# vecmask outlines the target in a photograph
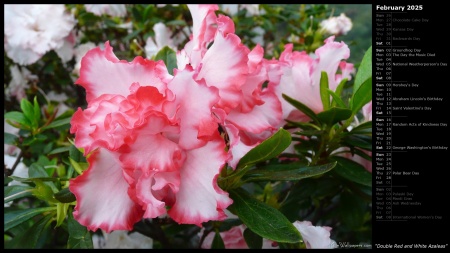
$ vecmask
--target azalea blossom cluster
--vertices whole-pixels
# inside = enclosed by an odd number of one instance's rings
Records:
[[[240,159],[251,149],[269,137],[285,124],[284,118],[307,121],[308,117],[282,99],[283,92],[302,102],[316,112],[322,111],[319,86],[321,70],[327,72],[330,81],[329,86],[333,91],[344,77],[350,79],[354,70],[352,64],[345,62],[351,52],[344,42],[335,42],[333,36],[325,40],[325,44],[312,55],[302,52],[293,51],[292,44],[287,44],[279,59],[263,59],[263,49],[259,44],[251,50],[244,45],[236,34],[233,21],[227,16],[215,13],[219,5],[188,5],[193,21],[193,33],[184,48],[176,52],[177,66],[171,75],[163,61],[155,61],[138,56],[131,62],[117,59],[109,42],[105,42],[103,51],[100,47],[89,50],[81,61],[80,76],[76,83],[85,88],[87,105],[85,109],[78,108],[71,121],[71,133],[75,134],[75,145],[83,150],[90,167],[70,183],[70,191],[74,193],[77,199],[74,216],[81,224],[94,231],[100,228],[107,232],[115,230],[131,230],[134,224],[143,218],[154,218],[166,214],[179,224],[194,224],[198,226],[210,220],[224,220],[227,216],[224,212],[233,201],[217,184],[220,171],[227,166],[235,169]]]

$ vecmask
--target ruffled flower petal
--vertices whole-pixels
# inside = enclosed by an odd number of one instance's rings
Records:
[[[220,189],[217,184],[217,178],[227,158],[225,150],[225,144],[217,132],[216,138],[210,141],[204,146],[200,148],[187,151],[187,155],[185,163],[180,172],[181,182],[179,190],[176,195],[176,202],[170,209],[168,213],[176,222],[180,223],[195,224],[200,227],[202,223],[211,220],[222,220],[227,217],[224,211],[232,202],[227,193]]]
[[[76,196],[77,202],[73,215],[78,222],[90,230],[95,231],[100,228],[108,232],[115,230],[131,230],[134,224],[142,218],[143,211],[141,207],[131,200],[127,193],[129,185],[124,178],[120,163],[114,154],[105,149],[101,149],[91,154],[88,159],[89,167],[83,174],[70,181],[70,191]]]

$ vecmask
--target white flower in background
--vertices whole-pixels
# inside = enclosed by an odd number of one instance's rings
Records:
[[[310,221],[295,221],[293,224],[298,230],[301,234],[304,241],[307,249],[326,249],[335,248],[337,244],[336,244],[334,240],[330,239],[330,232],[333,228],[326,226],[313,226]]]
[[[4,153],[6,158],[6,155],[13,156],[18,154],[20,149],[15,146],[7,144],[4,144]],[[19,129],[12,126],[6,122],[6,119],[4,119],[4,132],[7,133],[9,133],[18,136],[19,130]],[[6,159],[5,157],[5,161],[6,163]]]
[[[93,13],[98,16],[105,14],[115,17],[124,17],[126,14],[126,8],[125,4],[85,4],[86,11]]]
[[[157,52],[163,48],[163,47],[167,46],[177,52],[177,46],[187,38],[184,33],[179,32],[179,33],[171,39],[172,32],[164,23],[159,22],[154,25],[153,28],[155,34],[154,39],[152,37],[148,37],[146,41],[145,51],[147,59],[150,59],[157,54]],[[184,30],[187,33],[189,30],[186,26]]]
[[[232,16],[237,14],[239,10],[244,9],[248,10],[247,11],[246,15],[247,17],[250,16],[260,15],[259,6],[259,4],[221,4],[221,10]]]
[[[169,5],[167,4],[156,4],[156,7],[161,8],[166,7],[164,6]],[[179,5],[180,4],[169,4],[170,5],[174,6],[175,7]]]
[[[34,82],[38,80],[37,76],[32,74],[29,70],[24,67],[20,67],[17,65],[15,65],[10,67],[11,76],[11,80],[5,90],[4,89],[5,95],[15,97],[19,102],[24,98],[26,98],[25,88],[29,88],[29,84],[30,82]]]
[[[46,94],[46,96],[49,101],[53,101],[58,102],[57,108],[58,112],[56,113],[55,117],[58,117],[71,108],[69,107],[64,103],[68,98],[66,94],[60,93],[59,94],[54,92],[55,91],[50,91],[50,92]]]
[[[49,5],[41,4],[34,4],[30,5],[24,4],[17,5],[7,4],[4,7],[4,48],[8,57],[18,64],[25,65],[33,64],[41,58],[47,52],[61,48],[63,46],[65,38],[69,35],[76,23],[74,16],[67,12],[64,4],[53,4]]]
[[[115,249],[113,248],[122,249],[153,249],[153,239],[136,232],[129,233],[129,231],[121,230],[117,230],[110,233],[107,233],[102,230],[103,234],[103,237],[98,235],[93,235],[93,243],[94,249],[98,249],[102,248],[107,249]]]
[[[90,50],[96,47],[96,46],[97,45],[92,42],[88,42],[83,44],[78,45],[75,49],[75,57],[76,63],[72,72],[74,75],[79,76],[80,72],[81,62],[81,60],[86,53]]]
[[[22,178],[28,178],[28,168],[21,162],[19,162],[14,171],[12,175],[13,176],[19,177]],[[17,157],[5,154],[4,155],[4,164],[8,169],[12,169],[13,166],[17,159]],[[16,180],[12,180],[8,185],[8,186],[15,185],[26,185]]]
[[[351,19],[347,17],[344,13],[341,13],[340,16],[335,17],[331,17],[327,19],[322,21],[320,24],[323,30],[327,33],[337,35],[344,35],[348,33],[351,29],[352,27],[352,23]]]
[[[264,29],[258,26],[256,27],[254,27],[251,31],[257,34],[256,36],[251,39],[253,43],[258,44],[262,46],[264,46],[264,41],[263,36],[264,38],[265,31]]]
[[[64,42],[62,46],[60,48],[56,49],[55,50],[55,51],[62,61],[64,63],[68,62],[69,61],[73,58],[75,51],[74,47],[76,42],[76,36],[75,31],[72,31],[64,40]]]

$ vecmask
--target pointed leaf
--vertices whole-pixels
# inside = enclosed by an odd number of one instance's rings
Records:
[[[247,166],[252,165],[256,163],[268,160],[275,157],[285,150],[289,146],[291,142],[291,136],[289,132],[281,128],[277,132],[267,139],[265,140],[257,146],[252,149],[245,155],[241,158],[238,164],[237,168],[243,168]]]
[[[327,72],[323,71],[321,72],[320,85],[320,94],[323,106],[323,109],[324,111],[329,109],[330,107],[330,99],[329,95],[327,91],[329,89],[329,85]]]
[[[350,131],[350,134],[372,134],[372,121],[368,121],[363,123],[362,123],[355,127]]]
[[[173,69],[176,68],[177,68],[177,64],[176,55],[175,51],[170,48],[167,46],[166,46],[160,50],[156,55],[155,57],[155,61],[159,60],[163,60],[167,68],[168,72],[172,75],[173,75]]]
[[[31,196],[31,191],[34,188],[26,185],[12,185],[10,186],[5,186],[4,189],[4,203],[6,203],[13,200],[24,197]]]
[[[29,120],[33,127],[34,125],[35,127],[34,114],[34,108],[33,106],[27,99],[23,98],[20,103],[20,106],[23,113],[26,119],[27,118]]]
[[[213,241],[212,242],[211,249],[225,249],[224,241],[223,240],[219,232],[217,231],[216,230]]]
[[[62,190],[57,193],[54,194],[55,199],[56,199],[62,203],[70,203],[76,201],[76,199],[75,195],[71,192],[70,192],[69,188],[63,188]]]
[[[351,106],[352,112],[356,114],[363,106],[372,100],[372,78],[368,78],[365,82],[364,81],[358,89],[353,95],[351,102]]]
[[[45,236],[44,232],[46,231],[51,223],[52,215],[46,215],[33,224],[33,225],[24,231],[22,235],[16,235],[8,244],[5,248],[24,249],[34,249],[43,247],[39,242],[43,236]]]
[[[6,231],[30,219],[39,214],[49,211],[54,211],[56,207],[43,207],[41,208],[37,208],[21,210],[14,211],[5,213],[4,216],[4,231]]]
[[[330,159],[337,161],[337,164],[333,171],[340,176],[351,181],[364,185],[372,187],[372,174],[365,169],[362,165],[353,161],[343,157],[334,156]]]
[[[73,216],[72,212],[69,212],[68,223],[69,239],[68,237],[67,248],[70,249],[92,249],[93,247],[93,243],[91,233],[87,230],[88,229],[77,222],[73,217]]]
[[[319,175],[328,172],[336,166],[336,162],[332,162],[327,164],[315,166],[306,166],[302,164],[290,163],[292,164],[282,164],[270,165],[266,166],[256,169],[248,171],[246,175],[242,178],[247,182],[254,181],[281,181],[298,180]]]
[[[251,230],[247,228],[246,230],[245,228],[243,235],[245,240],[247,244],[250,249],[261,249],[263,244],[263,238],[255,233]]]
[[[33,113],[34,115],[33,121],[36,122],[36,127],[38,126],[41,118],[41,112],[40,107],[37,100],[37,96],[35,96],[34,99]]]
[[[8,121],[6,122],[14,126],[14,124],[9,123],[11,122],[16,122],[25,127],[30,127],[31,123],[25,116],[22,112],[15,111],[11,111],[4,114],[4,119]]]
[[[42,130],[45,130],[62,126],[67,125],[69,125],[71,120],[70,116],[69,118],[66,118],[53,121],[53,122],[46,126],[42,127]]]
[[[347,107],[341,98],[336,93],[329,89],[327,91],[333,98],[331,106],[335,107],[338,106],[344,108],[346,108]]]
[[[240,218],[247,227],[260,236],[274,241],[292,243],[300,242],[302,238],[299,232],[287,218],[278,210],[252,197],[242,189],[238,188],[230,191],[230,196],[234,201],[230,209]]]
[[[330,125],[334,125],[336,123],[341,121],[346,120],[352,116],[352,111],[348,109],[344,108],[342,108],[334,107],[330,109],[317,114],[317,116],[321,122],[322,122],[330,126]]]
[[[296,108],[301,111],[315,122],[320,123],[320,122],[315,113],[308,107],[299,101],[296,100],[284,94],[282,94],[282,97],[288,102]]]
[[[348,135],[343,138],[344,142],[349,145],[352,146],[358,147],[371,151],[372,149],[372,137],[367,135],[355,134],[353,135]]]
[[[356,74],[355,79],[353,90],[353,95],[354,95],[363,83],[368,79],[372,77],[372,46],[370,46],[363,57],[363,58]]]

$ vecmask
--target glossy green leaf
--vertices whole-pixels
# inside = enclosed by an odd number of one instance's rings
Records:
[[[372,137],[368,135],[355,134],[353,135],[346,135],[343,139],[346,144],[365,149],[371,151],[372,149]]]
[[[91,233],[87,230],[88,229],[77,222],[73,217],[73,216],[72,212],[68,212],[68,226],[69,236],[67,244],[67,248],[70,249],[92,249],[93,247],[93,243]]]
[[[37,215],[48,211],[52,211],[55,210],[55,207],[44,207],[40,208],[36,208],[21,210],[14,211],[8,212],[4,214],[4,231],[6,231],[30,219]]]
[[[42,130],[45,130],[54,128],[66,125],[69,125],[71,120],[71,117],[67,118],[56,120],[51,123],[48,125],[44,127],[42,127]]]
[[[33,188],[33,187],[25,185],[13,185],[9,186],[5,186],[4,189],[4,203],[6,203],[13,200],[24,197],[31,196],[31,192]]]
[[[278,210],[252,197],[242,189],[238,188],[230,191],[230,196],[233,200],[231,208],[247,227],[260,236],[274,241],[292,243],[300,242],[302,238],[299,232],[287,218]]]
[[[322,122],[328,125],[333,125],[338,122],[345,120],[346,120],[352,116],[352,111],[348,109],[344,108],[343,108],[334,107],[330,109],[319,113],[317,116],[321,122]]]
[[[36,127],[37,127],[40,121],[41,117],[41,110],[37,100],[37,97],[34,97],[33,104],[34,104],[33,107],[33,114],[34,116],[33,121],[36,122]]]
[[[55,227],[57,227],[61,226],[65,219],[67,215],[68,209],[70,205],[69,203],[57,203],[57,207],[56,209],[57,213],[56,218],[56,223]]]
[[[320,85],[320,95],[324,111],[329,109],[330,107],[330,97],[328,92],[326,91],[329,89],[329,85],[327,72],[323,71],[321,72]]]
[[[372,134],[372,121],[368,121],[363,123],[362,123],[355,127],[350,131],[350,134]]]
[[[225,249],[224,241],[223,240],[219,232],[217,231],[216,231],[211,245],[211,249]]]
[[[353,90],[353,96],[357,92],[361,85],[368,79],[372,77],[372,46],[370,46],[363,57],[363,58],[359,67],[356,75],[355,78]]]
[[[17,235],[9,242],[6,244],[5,242],[5,248],[24,249],[35,249],[43,247],[39,242],[44,235],[45,237],[45,232],[49,227],[51,223],[52,215],[46,215],[40,219],[22,233],[22,235]]]
[[[54,194],[55,199],[56,199],[62,203],[70,203],[76,201],[76,199],[75,195],[71,192],[70,192],[69,188],[63,188],[62,190]]]
[[[290,133],[286,130],[280,128],[277,132],[267,139],[265,140],[257,146],[252,149],[240,159],[237,168],[243,168],[247,166],[252,165],[256,163],[268,160],[275,157],[285,150],[289,146],[291,142],[291,137]]]
[[[247,244],[250,249],[261,249],[263,244],[263,238],[255,233],[251,230],[247,228],[244,231],[243,235],[245,240]]]
[[[323,71],[320,74],[320,99],[322,100],[323,110],[328,110],[329,107],[330,109],[330,97],[327,91],[329,86],[328,85],[328,76],[327,72]]]
[[[336,93],[329,89],[327,90],[330,96],[331,95],[333,98],[331,105],[333,107],[337,107],[337,106],[342,108],[346,108],[347,107],[341,98]]]
[[[296,100],[284,94],[282,94],[282,97],[288,102],[296,108],[312,119],[314,121],[317,123],[321,123],[320,122],[315,113],[310,108],[299,101]]]
[[[334,168],[337,162],[333,162],[327,164],[315,166],[306,166],[303,164],[289,163],[291,164],[278,164],[266,166],[256,169],[248,171],[246,175],[242,178],[247,182],[254,181],[280,181],[299,180],[305,178],[316,176],[327,172]]]
[[[341,225],[353,230],[356,230],[363,226],[364,222],[365,204],[360,198],[348,192],[341,193],[339,204],[339,208],[341,220]]]
[[[348,180],[364,185],[372,187],[372,174],[365,169],[362,165],[353,161],[343,157],[334,156],[330,158],[337,162],[336,166],[333,171],[340,176]]]
[[[372,100],[372,78],[368,78],[364,83],[362,83],[358,90],[354,94],[351,101],[351,106],[352,112],[356,114],[363,106]]]
[[[177,64],[176,55],[175,51],[170,48],[167,46],[166,46],[160,50],[156,55],[155,57],[155,61],[159,60],[163,60],[167,68],[168,72],[172,75],[173,75],[173,69],[176,68],[177,68]]]
[[[8,121],[15,122],[16,122],[23,126],[28,126],[28,128],[31,124],[31,123],[25,116],[22,112],[15,111],[11,111],[4,114],[4,119],[9,123]]]
[[[23,98],[20,103],[20,107],[26,119],[27,118],[33,127],[35,127],[37,126],[34,120],[34,108],[33,106],[27,99]]]
[[[47,154],[51,155],[60,153],[67,152],[69,151],[70,147],[61,147],[57,148],[53,150],[49,153]]]

